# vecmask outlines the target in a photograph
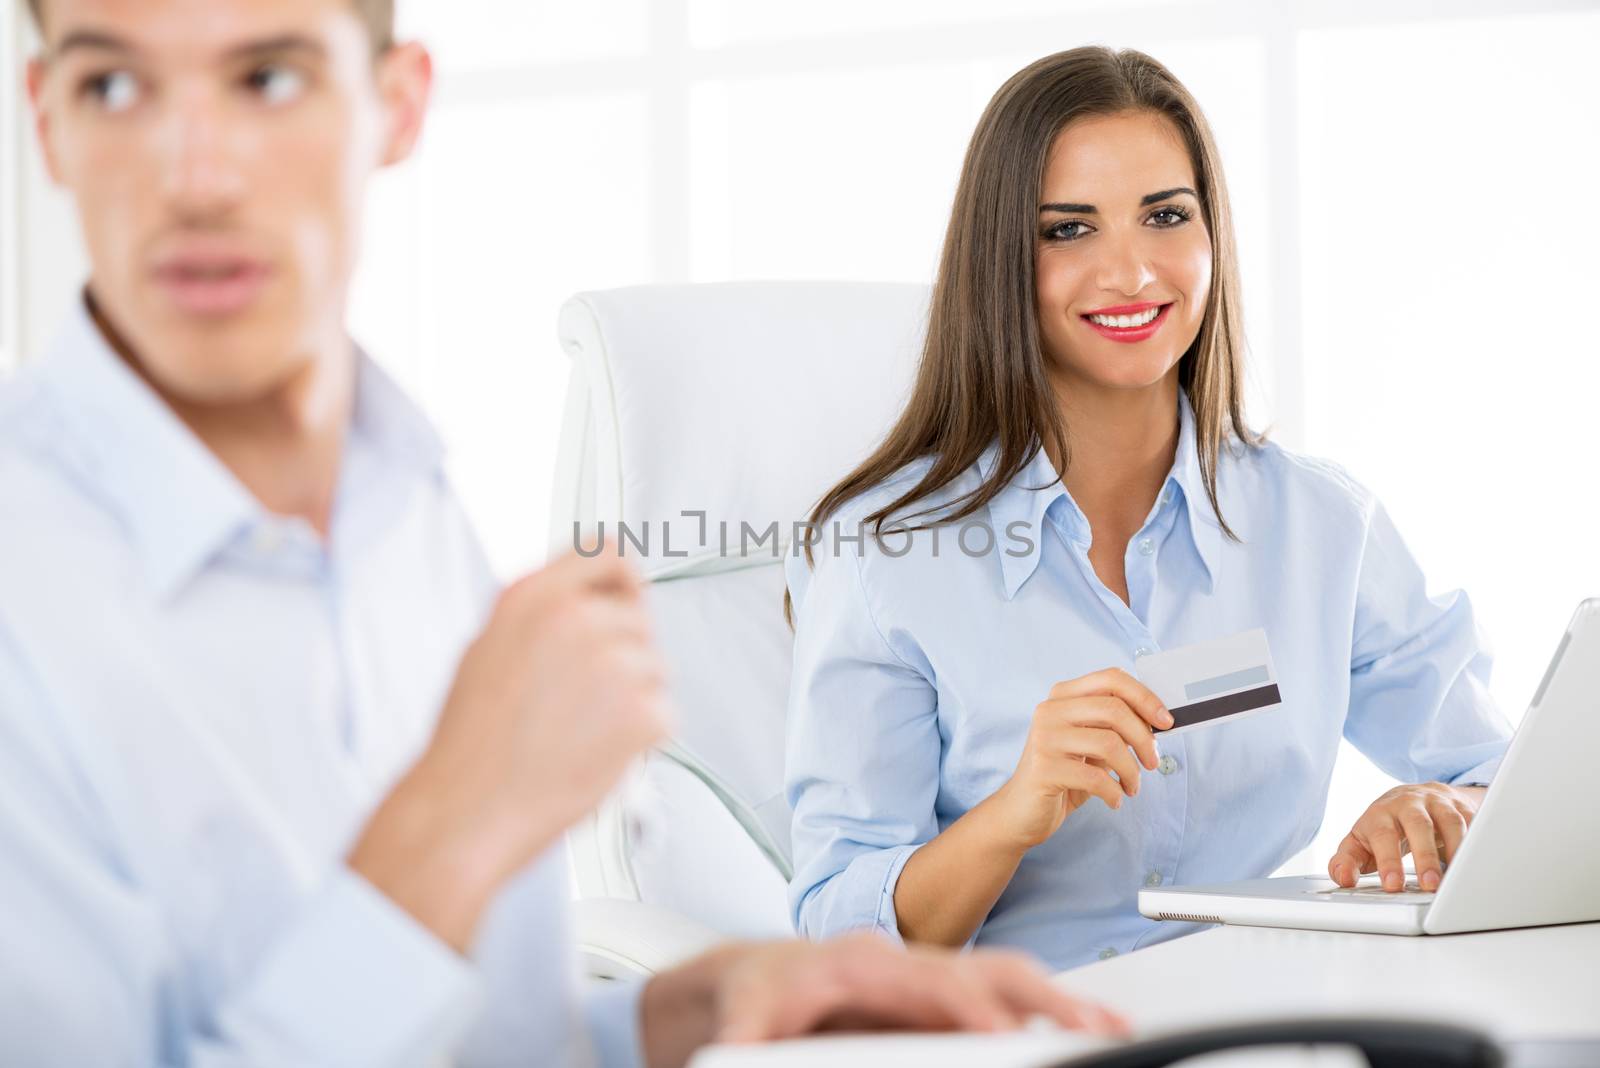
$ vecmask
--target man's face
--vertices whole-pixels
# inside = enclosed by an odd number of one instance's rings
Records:
[[[45,53],[28,71],[38,130],[51,174],[74,196],[92,265],[91,288],[100,307],[138,355],[142,368],[164,390],[193,403],[222,404],[253,400],[283,383],[342,338],[346,294],[357,253],[364,185],[375,167],[405,157],[414,142],[430,79],[426,54],[417,49],[374,59],[366,29],[348,0],[45,0]]]

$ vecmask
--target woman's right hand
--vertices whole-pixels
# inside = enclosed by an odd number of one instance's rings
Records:
[[[1054,685],[1046,699],[1036,706],[1025,745],[1015,772],[1004,785],[909,855],[894,889],[894,907],[900,935],[906,940],[960,947],[971,939],[1014,876],[1026,852],[1052,836],[1070,814],[1096,795],[1114,809],[1139,789],[1139,763],[1152,770],[1159,764],[1151,727],[1168,728],[1174,722],[1158,697],[1124,670],[1108,669]]]
[[[1124,797],[1138,793],[1141,765],[1154,771],[1159,760],[1151,728],[1169,728],[1174,720],[1157,695],[1122,669],[1110,668],[1057,684],[1035,709],[1029,733],[1015,773],[989,800],[1003,833],[1014,836],[1014,844],[1024,851],[1050,838],[1069,815],[1095,795],[1113,809],[1120,808]]]

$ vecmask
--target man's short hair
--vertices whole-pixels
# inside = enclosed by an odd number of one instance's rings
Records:
[[[367,28],[375,54],[382,54],[394,44],[394,12],[395,0],[351,0],[358,14]],[[44,0],[25,0],[36,25],[42,29],[42,9]]]

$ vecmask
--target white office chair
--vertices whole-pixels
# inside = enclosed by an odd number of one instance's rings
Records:
[[[782,617],[783,555],[790,552],[794,527],[820,495],[880,441],[906,398],[925,331],[927,286],[800,282],[637,287],[578,295],[560,311],[560,340],[573,362],[559,453],[552,527],[552,553],[572,547],[575,523],[618,537],[618,521],[650,542],[644,558],[657,634],[670,663],[680,723],[672,741],[645,760],[641,774],[570,834],[578,938],[591,975],[653,973],[726,938],[792,935],[784,893],[790,869],[789,814],[782,792],[784,730],[792,636]]]

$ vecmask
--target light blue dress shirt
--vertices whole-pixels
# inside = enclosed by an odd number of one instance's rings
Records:
[[[637,988],[626,984],[584,999],[566,926],[567,881],[559,849],[530,867],[494,901],[469,961],[458,955],[341,863],[372,809],[426,743],[462,650],[486,617],[498,586],[441,467],[442,447],[428,423],[375,365],[362,356],[328,544],[304,522],[270,515],[115,354],[80,308],[51,356],[0,388],[0,1062],[8,1065],[349,1066],[512,1064],[638,1063]]]
[[[1016,768],[1034,711],[1054,683],[1113,666],[1133,673],[1135,656],[1261,627],[1267,635],[1284,702],[1279,709],[1158,740],[1162,763],[1116,811],[1093,799],[1027,855],[975,938],[976,944],[1019,947],[1063,969],[1198,929],[1143,919],[1135,902],[1142,886],[1216,882],[1268,875],[1310,842],[1319,829],[1341,734],[1400,781],[1489,781],[1511,734],[1487,690],[1491,658],[1464,592],[1429,597],[1422,574],[1378,500],[1339,467],[1277,446],[1223,449],[1218,480],[1220,511],[1243,544],[1227,539],[1204,492],[1188,397],[1180,392],[1180,437],[1173,468],[1124,558],[1129,604],[1101,583],[1088,558],[1091,529],[1042,450],[990,504],[959,524],[852,544],[861,518],[908,489],[931,461],[919,461],[848,504],[820,530],[814,571],[793,555],[786,565],[797,618],[786,771],[795,864],[790,900],[798,930],[814,938],[866,927],[898,937],[893,895],[900,871],[914,851],[1004,784]],[[996,460],[993,445],[955,484],[911,509],[946,504],[975,487]]]

